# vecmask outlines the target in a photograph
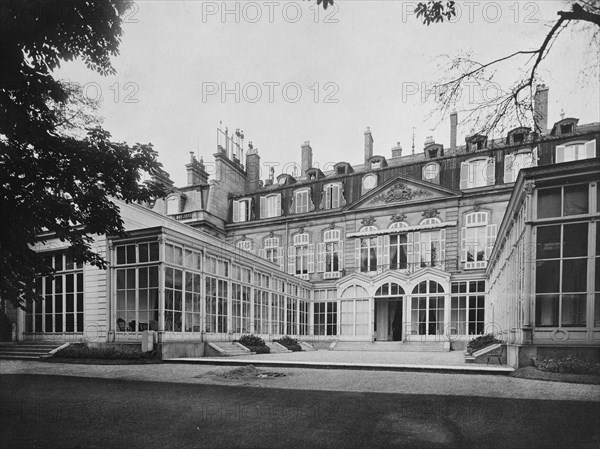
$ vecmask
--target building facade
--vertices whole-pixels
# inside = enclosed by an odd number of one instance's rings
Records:
[[[563,118],[549,129],[546,118],[548,91],[543,85],[536,94],[540,133],[524,127],[515,128],[500,140],[474,133],[457,146],[457,115],[451,115],[450,147],[428,140],[421,151],[405,155],[400,145],[392,149],[390,157],[374,154],[374,137],[368,128],[364,133],[362,164],[338,163],[319,168],[313,165],[313,149],[308,141],[301,146],[298,168],[262,179],[259,152],[250,144],[244,149],[243,132],[220,130],[212,171],[192,154],[187,167],[188,185],[176,188],[165,173],[157,179],[169,187],[167,196],[146,205],[119,205],[130,235],[128,239],[99,238],[98,246],[111,261],[107,272],[74,264],[65,250],[44,246],[60,274],[54,281],[40,280],[40,289],[45,300],[22,317],[22,339],[59,335],[85,338],[92,322],[98,324],[97,340],[106,342],[138,339],[144,329],[157,330],[160,342],[166,344],[230,340],[248,332],[271,339],[284,335],[345,341],[437,342],[447,348],[460,349],[475,335],[494,332],[516,347],[542,342],[550,344],[561,336],[577,346],[600,347],[598,320],[598,266],[592,251],[597,232],[591,220],[598,216],[597,172],[587,172],[588,212],[580,212],[585,181],[572,189],[562,185],[578,173],[575,167],[596,165],[600,124],[579,125],[576,118]],[[579,220],[587,223],[587,252],[561,253],[537,251],[538,234],[552,241],[557,235],[584,235]],[[559,273],[581,270],[585,262],[586,283],[577,277],[575,285],[551,284]],[[556,167],[565,167],[561,176],[547,176],[529,197],[529,181]],[[577,213],[556,215],[556,200],[560,195],[562,207],[577,208]],[[512,252],[506,242],[524,247]],[[570,247],[570,240],[559,240],[562,248]],[[523,357],[515,355],[512,364],[523,363]]]

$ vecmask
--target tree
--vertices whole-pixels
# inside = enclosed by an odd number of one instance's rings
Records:
[[[598,1],[570,0],[571,11],[557,11],[558,18],[550,27],[548,33],[542,38],[539,48],[515,51],[499,58],[484,63],[474,60],[470,53],[448,56],[440,71],[448,74],[437,83],[433,90],[439,104],[436,109],[441,113],[441,120],[456,107],[469,82],[483,88],[493,82],[496,73],[495,68],[503,63],[512,62],[522,68],[522,74],[508,89],[504,89],[462,111],[467,113],[463,121],[478,127],[481,133],[487,134],[493,130],[503,130],[516,124],[523,127],[532,122],[537,132],[541,131],[534,109],[535,90],[540,80],[539,71],[540,65],[550,52],[562,32],[567,28],[577,26],[590,33],[590,53],[597,56],[600,49],[600,5]],[[430,1],[418,3],[415,11],[417,16],[426,25],[450,20],[457,15],[455,1]],[[597,59],[591,66],[592,71],[586,75],[597,83],[598,65]]]
[[[94,114],[95,104],[85,101],[78,86],[55,79],[53,72],[62,62],[80,58],[92,70],[104,75],[114,73],[110,58],[117,55],[122,33],[121,18],[130,6],[129,1],[109,0],[77,2],[13,0],[2,2],[0,16],[2,39],[0,54],[0,206],[1,215],[0,252],[1,273],[0,297],[22,307],[39,298],[35,290],[35,279],[41,275],[52,275],[53,271],[46,259],[32,249],[32,245],[51,237],[57,237],[69,243],[77,260],[105,268],[107,263],[92,246],[94,235],[124,235],[124,229],[117,205],[110,201],[112,197],[128,201],[145,201],[162,194],[162,188],[155,183],[141,180],[144,174],[153,175],[161,169],[151,144],[128,144],[111,141],[109,132],[101,128]]]

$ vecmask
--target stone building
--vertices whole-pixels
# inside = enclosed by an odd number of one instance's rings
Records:
[[[57,318],[60,314],[60,334],[84,337],[87,324],[100,322],[99,341],[135,340],[143,329],[156,329],[163,344],[197,345],[210,341],[229,341],[249,332],[271,340],[285,334],[344,343],[355,341],[460,349],[475,335],[494,332],[511,344],[511,364],[524,362],[522,346],[538,344],[600,347],[598,288],[598,264],[592,254],[597,232],[591,221],[600,213],[597,204],[597,151],[600,123],[580,125],[577,118],[563,118],[548,129],[548,89],[541,85],[536,95],[537,128],[517,127],[498,140],[477,133],[467,136],[463,145],[457,142],[457,114],[451,115],[449,148],[428,138],[420,152],[405,154],[399,144],[386,155],[375,149],[373,133],[368,127],[359,146],[363,163],[356,165],[341,161],[326,167],[315,167],[310,141],[301,145],[298,170],[263,176],[258,150],[249,143],[245,148],[243,131],[218,130],[217,150],[210,165],[192,155],[187,166],[188,186],[175,187],[166,173],[156,178],[170,188],[166,197],[144,206],[119,204],[131,237],[127,240],[104,239],[99,242],[112,264],[106,273],[90,267],[75,267],[66,254],[55,255],[57,267],[69,271],[60,292],[65,310],[39,305],[24,319],[23,339],[46,335],[57,330]],[[572,218],[539,211],[554,208],[559,189],[563,199],[582,201],[582,191],[561,186],[575,179],[580,186],[588,182],[588,210],[575,218],[588,222],[588,252],[571,256],[540,252],[535,235],[547,220],[550,234]],[[577,280],[576,292],[541,286],[557,277],[555,260],[565,257],[579,269],[587,256],[585,287]],[[533,265],[511,250],[514,241],[533,250],[525,256],[543,257]],[[565,306],[574,294],[578,313]],[[532,198],[529,194],[531,178],[536,185]],[[57,289],[44,287],[52,298]],[[548,272],[537,268],[549,264]]]

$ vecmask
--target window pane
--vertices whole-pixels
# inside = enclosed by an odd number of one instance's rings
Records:
[[[559,295],[544,295],[536,297],[536,326],[558,326],[558,313]]]
[[[560,257],[560,253],[561,231],[560,226],[546,226],[537,228],[537,244],[536,248],[537,252],[536,256],[537,260],[542,259],[556,258]]]
[[[543,189],[538,191],[537,208],[537,214],[538,218],[556,217],[561,216],[561,188],[555,188],[553,189]]]
[[[565,186],[564,191],[564,216],[569,215],[584,214],[588,213],[588,191],[589,189],[588,184],[580,184],[582,185],[569,186]]]
[[[600,327],[600,294],[597,293],[595,296],[594,307],[594,327]],[[600,287],[597,287],[597,289],[600,288]]]
[[[562,326],[572,326],[581,327],[585,326],[586,304],[586,294],[582,295],[563,295],[562,302]]]
[[[563,275],[562,292],[585,292],[587,285],[587,259],[567,259],[563,261]]]
[[[538,262],[536,265],[536,293],[559,293],[560,267],[560,261],[548,261]]]
[[[565,225],[563,231],[563,257],[568,257],[587,256],[588,234],[588,223],[576,223],[578,224]]]

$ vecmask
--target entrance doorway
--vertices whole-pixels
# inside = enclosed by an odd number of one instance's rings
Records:
[[[395,298],[375,298],[375,318],[374,322],[376,339],[378,341],[401,341],[403,333],[403,302],[401,297]]]

